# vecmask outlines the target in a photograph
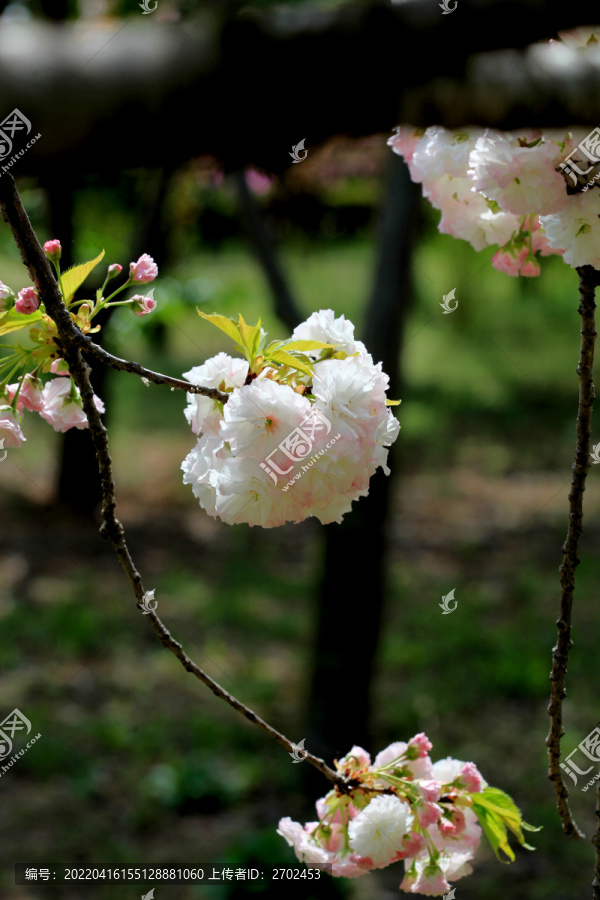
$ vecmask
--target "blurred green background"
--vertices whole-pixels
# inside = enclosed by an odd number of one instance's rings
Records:
[[[416,297],[407,322],[402,362],[404,379],[392,533],[391,582],[375,686],[373,752],[424,730],[434,743],[433,759],[449,755],[476,762],[489,782],[512,794],[528,822],[541,826],[532,854],[519,849],[513,866],[501,866],[483,845],[472,876],[456,883],[459,899],[568,900],[589,895],[593,869],[594,796],[574,788],[571,804],[588,840],[577,842],[563,837],[546,769],[548,679],[558,606],[558,575],[574,440],[579,330],[577,276],[555,256],[544,261],[540,279],[512,279],[490,268],[491,250],[480,254],[435,230],[437,215],[428,208],[414,261]],[[0,600],[2,710],[22,709],[43,737],[0,779],[0,891],[9,900],[138,897],[137,885],[14,887],[11,866],[17,862],[130,865],[215,863],[232,866],[295,865],[293,854],[274,830],[281,815],[310,821],[315,797],[303,786],[303,768],[199,684],[161,647],[135,603],[110,547],[98,536],[97,526],[55,504],[60,437],[36,415],[25,414],[26,446],[10,452],[0,468],[2,502]],[[121,519],[147,586],[156,589],[160,615],[191,656],[221,683],[294,740],[301,740],[318,581],[322,570],[322,530],[316,521],[267,531],[222,525],[206,516],[181,480],[180,463],[195,442],[183,415],[184,395],[110,370],[105,392]],[[260,270],[235,226],[235,200],[230,184],[208,187],[188,171],[180,174],[168,198],[169,261],[156,282],[157,313],[143,321],[120,309],[105,329],[110,351],[163,372],[179,374],[221,349],[230,352],[227,339],[197,316],[195,307],[262,320],[272,337],[284,336]],[[305,312],[329,307],[361,326],[375,258],[380,178],[348,177],[322,184],[318,196],[327,214],[311,236],[291,219],[280,243],[281,260]],[[589,477],[565,716],[567,753],[597,724],[599,711],[597,659],[600,497],[594,466]],[[81,262],[106,248],[106,260],[129,264],[126,248],[137,217],[123,183],[110,188],[90,181],[77,189],[74,257]],[[256,889],[264,896],[340,897],[382,900],[398,895],[402,864],[355,881],[327,882],[319,894],[304,885]],[[348,613],[356,623],[355,639],[347,647],[348,665],[361,654],[361,617],[369,617],[368,560],[346,560],[357,572],[357,595],[348,598]],[[244,883],[213,887],[157,886],[156,898],[232,900],[253,893]],[[0,230],[0,278],[17,290],[30,282],[5,227]],[[42,240],[50,237],[44,195],[34,181],[22,183],[23,199]],[[337,226],[347,207],[364,207],[363,224],[347,236]],[[439,303],[453,287],[460,305],[453,315],[443,315]],[[437,604],[454,587],[458,610],[445,617]],[[214,238],[217,223],[231,223],[231,235],[212,241],[203,236],[203,221]],[[132,173],[127,183],[133,193],[144,173]],[[266,205],[277,184],[257,198]]]

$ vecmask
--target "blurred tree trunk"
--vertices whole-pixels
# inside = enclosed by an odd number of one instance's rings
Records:
[[[88,430],[72,429],[63,434],[61,445],[58,484],[58,502],[66,511],[86,516],[92,515],[101,498],[100,485],[94,448]],[[48,182],[42,184],[46,192],[50,237],[59,239],[62,245],[61,266],[63,270],[74,264],[74,223],[75,191],[68,172],[61,170],[55,172]],[[104,370],[98,367],[93,373],[92,380],[95,392],[104,400]]]
[[[393,479],[378,471],[372,480],[369,496],[358,500],[341,525],[335,523],[325,526],[324,568],[317,598],[315,643],[311,683],[305,730],[308,749],[328,760],[342,756],[355,744],[369,745],[371,687],[383,616],[386,591],[386,557]],[[389,397],[401,398],[401,351],[405,321],[412,297],[411,254],[418,216],[420,195],[419,187],[411,182],[405,164],[395,156],[391,161],[381,219],[378,260],[364,331],[364,340],[375,361],[381,361],[390,378]],[[322,787],[319,776],[307,767],[304,778]],[[392,473],[397,475],[397,454],[392,447],[390,458]]]
[[[101,498],[101,488],[95,452],[88,430],[71,429],[64,434],[62,444],[58,488],[58,502],[66,511],[92,519]],[[151,179],[141,206],[140,215],[141,228],[135,223],[130,249],[130,259],[135,261],[144,251],[151,254],[161,269],[165,262],[167,253],[165,228],[162,215],[171,172],[163,168]],[[46,187],[51,235],[60,239],[63,247],[61,265],[63,269],[73,264],[74,231],[73,227],[74,191],[70,189],[68,173],[60,177],[55,177]],[[107,392],[107,369],[97,364],[92,370],[91,381],[95,392],[106,404],[105,423],[109,412]],[[111,310],[100,312],[96,321],[104,328],[110,316]],[[101,286],[105,272],[104,267],[99,280],[91,285],[92,293]],[[103,341],[103,330],[93,337],[100,345]],[[160,340],[160,335],[154,335],[155,342]]]
[[[239,199],[240,217],[248,240],[269,285],[274,303],[274,313],[287,327],[291,333],[302,320],[302,315],[280,263],[266,223],[259,206],[247,183],[245,172],[241,171],[235,174],[234,178]]]

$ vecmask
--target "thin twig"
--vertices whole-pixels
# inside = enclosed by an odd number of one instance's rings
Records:
[[[155,372],[144,367],[134,361],[124,360],[111,354],[99,345],[94,343],[89,337],[78,332],[74,339],[84,354],[94,357],[103,363],[115,369],[138,375],[152,382],[193,393],[200,394],[225,404],[229,398],[229,394],[214,388],[195,385],[181,379]]]
[[[564,733],[562,718],[562,703],[566,695],[565,684],[569,651],[572,645],[571,626],[573,599],[575,584],[575,570],[580,561],[577,554],[580,539],[583,532],[583,497],[587,473],[590,463],[591,423],[593,402],[595,395],[593,379],[594,346],[596,335],[594,311],[596,306],[594,296],[595,288],[600,282],[600,273],[590,266],[578,268],[580,300],[578,311],[581,317],[581,343],[579,363],[577,370],[579,381],[579,396],[576,429],[577,438],[569,498],[569,518],[567,534],[563,549],[563,560],[559,570],[561,588],[560,615],[557,621],[558,637],[554,648],[551,675],[551,697],[548,709],[551,723],[546,742],[549,760],[549,778],[554,784],[557,800],[557,808],[561,818],[565,834],[578,838],[584,836],[572,817],[568,801],[569,792],[563,778],[560,766],[561,740]]]
[[[19,195],[13,178],[7,172],[0,182],[0,210],[3,218],[10,228],[23,260],[45,305],[47,313],[56,323],[62,352],[80,392],[96,452],[101,479],[103,503],[101,533],[111,542],[134,591],[138,608],[141,608],[145,593],[142,579],[133,561],[126,542],[124,528],[116,516],[116,504],[115,487],[107,433],[94,402],[94,395],[89,375],[90,369],[81,354],[81,339],[64,303],[55,277],[34,232]],[[177,657],[185,669],[201,681],[217,696],[275,740],[290,753],[294,753],[296,745],[228,692],[192,661],[155,613],[150,611],[147,618],[162,644]],[[343,792],[352,786],[321,759],[306,751],[305,759]]]

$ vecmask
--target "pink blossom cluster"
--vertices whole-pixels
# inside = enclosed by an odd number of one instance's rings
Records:
[[[296,328],[291,338],[329,343],[349,355],[342,359],[324,359],[314,362],[314,376],[298,375],[293,383],[281,383],[278,369],[266,366],[258,375],[248,377],[249,362],[221,353],[184,374],[190,382],[230,393],[226,404],[189,392],[185,415],[198,441],[182,464],[184,478],[207,513],[230,524],[237,523],[273,527],[315,516],[323,523],[340,522],[354,499],[368,494],[369,480],[379,466],[389,475],[387,464],[388,448],[398,437],[399,423],[385,404],[389,379],[379,363],[375,364],[363,343],[354,338],[354,324],[328,309],[316,312]]]
[[[600,270],[600,191],[594,189],[600,181],[591,174],[600,172],[600,128],[587,135],[585,128],[576,131],[528,130],[508,133],[480,129],[452,132],[437,126],[421,131],[402,126],[388,141],[393,151],[405,158],[413,181],[421,183],[424,195],[441,214],[439,231],[467,241],[478,251],[488,246],[498,246],[491,265],[510,275],[535,276],[540,274],[540,258],[552,254],[561,255],[573,268],[588,264]],[[583,178],[577,173],[588,173]]]
[[[450,890],[451,883],[472,872],[470,863],[480,843],[481,829],[472,808],[471,794],[480,794],[488,786],[474,763],[449,758],[433,763],[429,755],[432,745],[425,734],[419,733],[408,742],[394,742],[378,754],[373,762],[366,750],[356,746],[336,764],[336,771],[353,785],[346,793],[337,787],[316,802],[318,820],[302,825],[287,818],[280,819],[278,832],[294,850],[298,859],[309,865],[331,866],[333,876],[355,878],[398,861],[403,862],[405,872],[399,888],[407,892],[438,896]]]
[[[83,429],[88,427],[89,423],[83,409],[79,389],[72,383],[70,378],[60,374],[67,371],[63,360],[55,360],[52,364],[52,371],[58,375],[44,384],[28,372],[21,383],[10,384],[5,387],[4,397],[0,397],[0,439],[4,439],[4,447],[19,447],[26,439],[21,428],[21,422],[24,411],[36,412],[59,432],[65,432],[71,428]],[[104,403],[94,394],[94,402],[99,412],[104,413]],[[16,396],[16,410],[12,404]]]
[[[21,426],[23,411],[38,412],[56,431],[64,432],[72,428],[83,429],[89,427],[79,390],[69,375],[68,367],[62,359],[56,359],[56,331],[53,321],[46,315],[37,290],[34,285],[21,289],[16,296],[11,288],[0,281],[0,321],[12,312],[24,317],[21,327],[26,327],[28,316],[32,316],[36,326],[30,331],[30,336],[37,346],[34,352],[17,346],[11,355],[0,360],[0,368],[7,373],[0,382],[0,446],[19,447],[25,439]],[[144,253],[134,262],[130,263],[128,280],[106,299],[102,295],[107,283],[122,272],[122,265],[115,263],[109,265],[105,282],[94,301],[73,301],[74,292],[102,257],[103,253],[96,260],[70,270],[80,280],[63,297],[74,323],[85,333],[99,330],[99,325],[92,329],[92,319],[103,308],[115,305],[129,305],[136,316],[146,316],[157,307],[151,291],[146,295],[137,294],[124,301],[114,301],[114,297],[133,284],[147,284],[158,276],[158,268],[152,257]],[[63,287],[59,262],[62,254],[62,247],[58,238],[44,242],[43,248],[46,256],[55,267],[61,292]],[[30,368],[33,358],[36,364],[32,371],[25,372],[14,385],[7,383],[19,368]],[[47,373],[58,376],[43,384],[38,375]],[[94,394],[94,402],[99,412],[104,412],[103,402]],[[10,322],[12,331],[15,323]]]

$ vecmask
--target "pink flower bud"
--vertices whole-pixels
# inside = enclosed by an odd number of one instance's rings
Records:
[[[156,301],[149,295],[134,295],[133,300],[132,308],[135,315],[142,316],[146,315],[152,312],[156,306]]]
[[[444,837],[453,836],[456,832],[456,828],[453,822],[449,819],[442,817],[438,823],[438,827],[440,834]]]
[[[418,821],[421,828],[427,828],[438,821],[442,814],[443,810],[438,804],[426,801],[416,804],[415,810]]]
[[[405,836],[403,840],[403,845],[404,851],[408,857],[416,857],[425,847],[425,840],[422,834],[411,832]]]
[[[483,779],[476,765],[471,762],[466,762],[461,768],[459,772],[459,776],[466,788],[471,793],[477,793],[483,791],[484,784]]]
[[[454,809],[451,814],[451,819],[444,816],[439,820],[438,825],[439,830],[443,837],[453,836],[457,836],[465,830],[466,826],[466,822],[464,814],[461,809]]]
[[[535,261],[531,260],[522,266],[521,271],[521,275],[527,277],[536,277],[540,275],[540,267]]]
[[[148,254],[144,254],[134,263],[130,263],[130,280],[140,283],[147,283],[152,281],[158,276],[158,267],[152,258]]]
[[[60,241],[58,239],[54,239],[45,242],[43,246],[44,251],[47,257],[58,260],[61,257],[62,249]]]
[[[122,265],[116,263],[109,265],[108,272],[107,281],[115,277],[120,274],[122,270]]]
[[[440,799],[441,793],[441,786],[439,782],[435,780],[422,780],[418,782],[418,787],[422,797],[427,801],[436,802]]]
[[[15,303],[15,310],[20,313],[31,314],[37,310],[39,306],[39,298],[36,289],[33,287],[28,287],[19,291],[17,300]]]
[[[417,733],[409,742],[409,746],[418,752],[419,757],[425,757],[432,748],[432,744],[431,742],[424,733]]]
[[[42,390],[43,386],[40,380],[27,373],[19,391],[19,382],[7,385],[6,391],[9,401],[12,402],[18,389],[17,406],[18,412],[22,413],[24,409],[40,412],[43,404]]]

